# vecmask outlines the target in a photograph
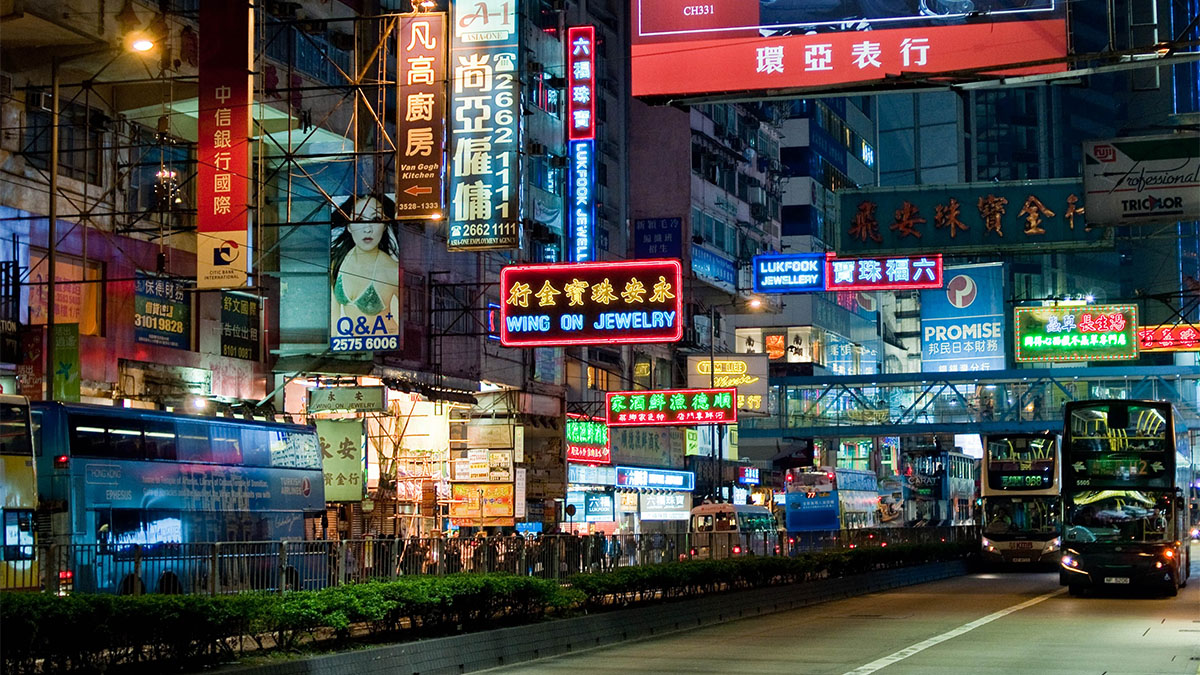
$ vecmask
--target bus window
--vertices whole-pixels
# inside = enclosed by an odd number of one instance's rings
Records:
[[[242,453],[245,465],[252,466],[270,466],[270,432],[263,428],[246,426],[240,429]]]
[[[711,532],[713,528],[713,517],[710,515],[696,515],[694,518],[693,529],[697,532]]]
[[[240,464],[242,460],[241,435],[238,426],[223,424],[212,424],[210,430],[212,461],[227,464]]]
[[[722,512],[715,515],[714,530],[719,532],[730,531],[735,531],[737,528],[736,517],[734,513],[728,512]]]
[[[25,405],[5,404],[0,406],[0,454],[30,456],[32,451],[26,426],[28,409]]]
[[[213,460],[209,445],[208,424],[201,421],[177,420],[177,455],[179,460],[187,462],[212,462]]]
[[[3,559],[7,561],[34,560],[33,512],[26,510],[4,510],[3,515]]]
[[[112,457],[112,452],[107,431],[107,420],[101,417],[86,415],[74,415],[70,415],[69,435],[69,446],[73,455],[85,457]]]
[[[173,421],[147,418],[143,420],[144,426],[144,446],[147,459],[156,460],[173,460],[177,459],[176,450],[176,436],[175,425]]]

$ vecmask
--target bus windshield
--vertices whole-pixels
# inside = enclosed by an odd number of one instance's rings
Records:
[[[998,540],[1056,533],[1061,525],[1057,496],[1023,497],[1019,498],[997,497],[988,498],[984,504],[984,534]]]
[[[1172,523],[1172,506],[1170,493],[1130,490],[1080,491],[1065,498],[1065,541],[1085,543],[1094,542],[1160,542],[1173,541],[1176,537]]]
[[[1174,431],[1161,408],[1134,404],[1128,405],[1099,405],[1075,408],[1067,421],[1070,440],[1070,451],[1076,453],[1162,453],[1169,450]]]
[[[985,474],[990,490],[1029,490],[1049,488],[1053,486],[1055,473],[1055,439],[1047,437],[1019,436],[1009,436],[988,439],[985,455]]]
[[[774,518],[771,514],[764,512],[740,512],[738,515],[739,527],[740,531],[758,532],[773,531],[777,529],[777,525]]]
[[[29,409],[27,404],[6,401],[0,404],[0,454],[31,457],[33,453],[32,448],[29,424]]]

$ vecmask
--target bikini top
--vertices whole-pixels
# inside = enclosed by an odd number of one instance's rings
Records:
[[[375,288],[374,283],[369,284],[353,303],[346,294],[342,282],[342,277],[339,273],[333,289],[334,300],[343,305],[353,304],[361,312],[366,315],[372,315],[381,313],[385,307]]]

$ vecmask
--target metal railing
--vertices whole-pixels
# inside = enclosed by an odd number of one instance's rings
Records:
[[[225,594],[252,591],[284,592],[411,576],[501,572],[557,580],[582,572],[602,572],[625,566],[659,564],[673,561],[754,556],[796,555],[815,551],[869,546],[978,540],[975,527],[939,528],[887,528],[817,532],[692,533],[601,536],[546,535],[534,538],[511,536],[480,538],[377,538],[331,541],[228,542],[123,546],[62,544],[39,546],[39,565],[28,565],[28,573],[41,578],[24,580],[23,586],[61,594],[74,592],[132,594]]]

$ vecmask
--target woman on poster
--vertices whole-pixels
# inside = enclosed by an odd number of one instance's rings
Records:
[[[393,201],[382,195],[367,195],[356,198],[352,197],[341,204],[332,215],[330,280],[331,294],[331,338],[376,338],[399,335],[400,298],[399,293],[399,244],[395,230]]]

